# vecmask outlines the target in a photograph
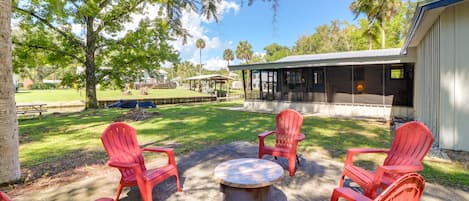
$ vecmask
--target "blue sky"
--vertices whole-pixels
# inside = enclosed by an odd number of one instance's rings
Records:
[[[264,52],[263,48],[268,45],[275,42],[281,45],[285,45],[291,47],[300,36],[314,33],[315,27],[323,24],[327,24],[332,20],[346,20],[352,23],[356,23],[355,17],[348,8],[352,0],[329,0],[325,1],[321,0],[281,0],[277,12],[276,23],[273,18],[274,12],[271,7],[271,3],[266,3],[261,0],[257,0],[251,7],[245,3],[242,7],[239,1],[224,0],[220,10],[220,16],[221,20],[218,23],[213,21],[208,21],[202,18],[198,19],[196,14],[186,13],[188,20],[183,20],[183,24],[190,24],[186,27],[194,37],[185,45],[180,44],[175,47],[180,51],[182,60],[188,60],[199,64],[199,53],[195,46],[195,39],[202,38],[206,41],[207,46],[202,53],[202,61],[208,69],[218,69],[226,65],[222,58],[223,50],[229,47],[234,51],[239,41],[246,40],[253,46],[253,51],[259,53]]]

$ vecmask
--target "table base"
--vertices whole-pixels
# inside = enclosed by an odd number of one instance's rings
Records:
[[[271,201],[271,186],[264,187],[258,188],[238,188],[229,186],[222,184],[220,184],[220,190],[223,194],[223,201],[241,201],[239,200],[246,201]]]

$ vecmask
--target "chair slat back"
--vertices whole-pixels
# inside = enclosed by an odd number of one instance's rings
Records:
[[[425,182],[423,177],[416,173],[412,173],[404,175],[397,180],[391,185],[382,192],[374,201],[391,201],[396,200],[415,201],[419,201],[424,190]]]
[[[146,170],[144,163],[144,159],[136,137],[136,132],[134,128],[124,123],[120,122],[115,122],[110,125],[106,128],[102,134],[101,139],[105,149],[110,159],[115,160],[121,162],[127,162],[125,163],[134,162],[139,163],[142,171]],[[126,177],[134,174],[133,171],[120,169],[123,176]]]
[[[414,122],[409,122],[396,129],[394,140],[391,147],[387,157],[384,162],[384,165],[419,165],[425,156],[428,152],[433,142],[433,137],[431,132],[422,122],[412,121]]]
[[[287,109],[279,113],[276,117],[276,147],[285,148],[290,149],[294,147],[293,145],[297,137],[300,133],[303,120],[303,116],[296,111],[291,109]]]

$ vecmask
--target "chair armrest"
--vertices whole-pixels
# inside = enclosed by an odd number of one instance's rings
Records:
[[[342,187],[340,188],[335,188],[332,196],[331,201],[337,201],[339,197],[341,197],[349,201],[372,201],[371,199],[349,188]]]
[[[265,145],[264,146],[264,141],[265,137],[274,133],[276,132],[274,131],[266,131],[262,133],[261,132],[258,136],[259,140],[259,149],[261,150]]]
[[[295,140],[300,141],[304,140],[305,136],[303,133],[301,133],[296,137],[298,138]]]
[[[168,164],[177,166],[176,165],[174,154],[174,149],[170,148],[164,148],[151,147],[147,148],[143,148],[142,151],[154,152],[161,153],[166,153],[168,158]]]
[[[117,161],[109,160],[108,162],[107,160],[107,165],[111,167],[119,168],[130,169],[134,169],[132,168],[137,167],[140,165],[137,163],[126,163]]]
[[[168,154],[170,153],[174,153],[174,149],[170,148],[166,148],[152,147],[147,147],[149,148],[145,148],[141,149],[144,151],[155,152],[163,153],[163,152]]]
[[[352,165],[353,163],[353,156],[357,154],[370,153],[388,153],[389,149],[385,149],[367,148],[352,148],[348,149],[346,158],[345,163],[345,165]]]
[[[274,133],[276,132],[274,131],[266,131],[264,132],[259,134],[258,137],[261,138],[265,138],[265,137]]]

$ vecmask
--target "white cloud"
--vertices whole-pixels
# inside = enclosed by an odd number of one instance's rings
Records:
[[[227,61],[224,60],[219,57],[214,57],[216,58],[212,58],[206,61],[204,67],[205,68],[209,70],[214,70],[225,69],[227,66]]]
[[[202,25],[206,24],[215,23],[214,19],[208,20],[202,16],[190,10],[183,11],[181,22],[183,27],[188,30],[192,37],[188,38],[184,45],[182,39],[172,42],[173,47],[180,53],[182,59],[190,61],[195,64],[199,64],[199,49],[197,49],[195,44],[198,39],[201,38],[205,41],[206,47],[202,51],[202,62],[205,68],[212,70],[216,70],[227,65],[225,61],[219,58],[223,53],[224,49],[232,47],[233,41],[223,41],[218,37],[209,37],[207,34],[208,30]],[[222,20],[224,15],[233,11],[235,15],[241,7],[235,2],[231,2],[224,0],[219,3],[217,14],[219,20]]]

